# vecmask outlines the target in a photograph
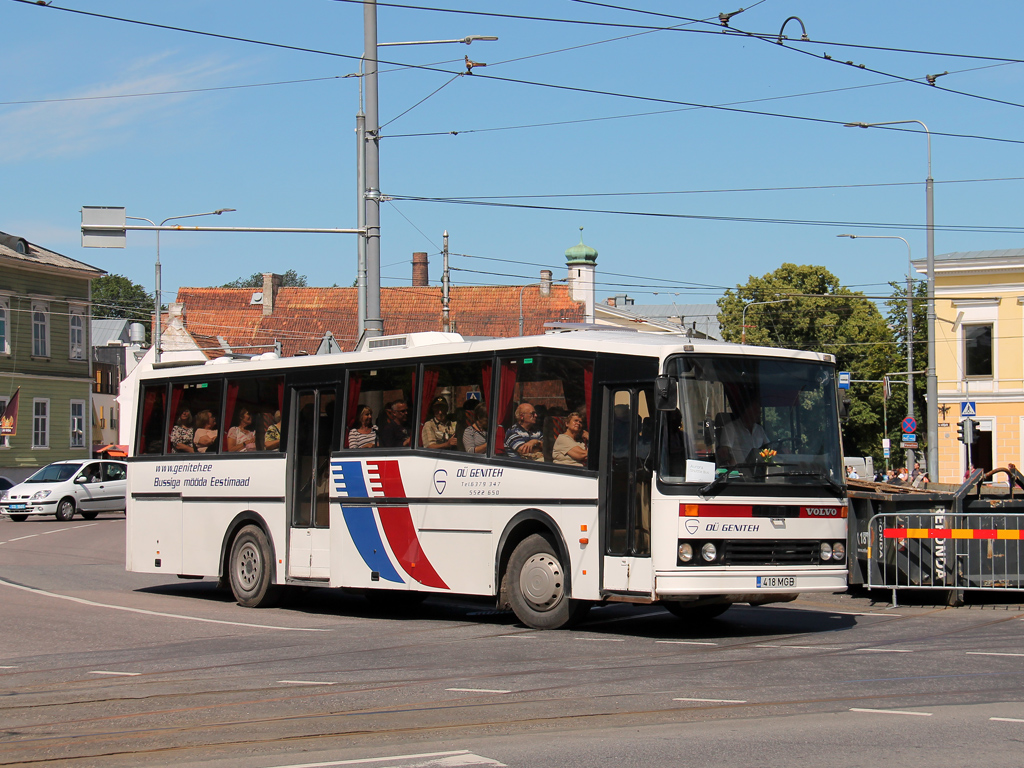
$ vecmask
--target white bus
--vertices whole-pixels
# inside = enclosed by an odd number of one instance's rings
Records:
[[[221,579],[244,606],[269,605],[287,585],[318,585],[364,592],[373,600],[415,600],[434,593],[491,596],[531,628],[557,628],[576,622],[592,604],[605,602],[660,603],[680,617],[714,617],[736,602],[759,604],[791,600],[799,593],[846,589],[846,506],[833,358],[827,355],[613,330],[577,329],[530,337],[465,341],[456,334],[427,333],[369,339],[360,351],[340,355],[233,361],[163,368],[140,375],[130,456],[126,563],[129,571]]]

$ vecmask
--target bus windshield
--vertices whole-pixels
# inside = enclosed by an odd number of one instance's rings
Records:
[[[842,476],[834,371],[829,365],[775,358],[712,356],[687,356],[670,359],[667,372],[677,380],[678,407],[663,414],[661,450],[661,481],[668,483],[697,483],[719,487],[726,484],[825,485],[835,489]]]

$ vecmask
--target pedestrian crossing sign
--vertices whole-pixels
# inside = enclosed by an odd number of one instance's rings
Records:
[[[976,410],[976,405],[974,401],[961,401],[960,414],[962,418],[973,417],[977,415]]]

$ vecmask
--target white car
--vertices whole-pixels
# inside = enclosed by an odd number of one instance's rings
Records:
[[[126,488],[127,466],[125,462],[106,460],[67,460],[53,463],[41,469],[23,482],[5,491],[0,492],[0,515],[6,515],[16,522],[24,521],[29,515],[53,515],[60,521],[70,521],[77,511],[84,519],[94,519],[99,512],[124,512],[126,508]]]

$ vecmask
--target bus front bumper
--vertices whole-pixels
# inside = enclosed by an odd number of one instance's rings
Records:
[[[707,596],[717,594],[737,594],[754,595],[787,594],[809,592],[840,592],[846,590],[848,573],[845,567],[825,569],[803,570],[796,568],[783,569],[765,568],[746,568],[742,570],[705,568],[701,567],[655,572],[655,591],[657,599],[669,599],[688,596]]]

